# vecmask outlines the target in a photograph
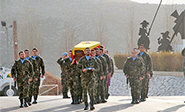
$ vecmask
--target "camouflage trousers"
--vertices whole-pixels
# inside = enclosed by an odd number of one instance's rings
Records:
[[[98,78],[98,74],[96,73],[93,78],[94,82],[93,80],[94,84],[93,89],[93,93],[94,98],[95,100],[96,96],[98,96],[99,85],[98,82],[99,84]]]
[[[84,102],[87,102],[88,100],[87,95],[87,91],[89,94],[91,103],[92,102],[94,102],[93,88],[94,86],[93,74],[84,74],[83,76],[82,74],[81,80],[83,92],[83,96]]]
[[[61,73],[61,81],[62,89],[62,93],[68,92],[69,86],[69,78],[67,74],[63,73]]]
[[[104,89],[105,96],[108,96],[108,76],[106,74],[106,79],[104,79],[104,87],[105,91]]]
[[[24,99],[29,97],[29,84],[30,84],[28,80],[28,78],[22,78],[17,80],[18,86],[18,91],[19,99]]]
[[[144,76],[146,77],[142,80],[141,81],[141,99],[147,98],[146,97],[146,96],[148,92],[146,91],[148,91],[149,83],[149,76]]]
[[[99,78],[98,83],[98,87],[99,91],[98,89],[98,95],[102,97],[105,97],[105,86],[104,88],[105,83],[105,79],[100,80]]]
[[[36,79],[39,79],[36,81],[34,77],[33,79],[32,92],[33,97],[34,95],[38,95],[39,93],[40,79],[40,77]]]
[[[135,77],[133,78],[130,77],[129,79],[130,83],[131,91],[132,98],[136,99],[134,100],[139,100],[141,92],[141,82],[138,76],[138,78]]]
[[[30,83],[29,88],[29,96],[30,98],[33,94],[33,79]]]
[[[80,94],[78,90],[79,87],[77,86],[81,85],[78,83],[80,83],[78,74],[74,74],[76,75],[69,75],[69,84],[71,95],[79,95]]]

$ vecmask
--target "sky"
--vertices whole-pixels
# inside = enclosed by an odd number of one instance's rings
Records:
[[[162,4],[185,4],[185,0],[162,0]],[[161,0],[130,0],[133,1],[141,3],[146,3],[153,4],[151,3],[158,4],[159,4]]]

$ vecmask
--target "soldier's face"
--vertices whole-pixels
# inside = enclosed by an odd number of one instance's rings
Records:
[[[72,52],[69,52],[68,55],[70,57],[72,57]]]
[[[86,49],[85,51],[85,55],[89,56],[90,54],[90,49]]]
[[[29,57],[30,55],[29,51],[25,51],[25,57]]]
[[[139,50],[141,51],[139,52],[144,52],[145,50],[144,46],[140,46]]]
[[[138,52],[136,51],[132,51],[131,55],[133,55],[131,56],[135,58],[137,56]]]
[[[24,53],[20,53],[19,57],[21,58],[19,59],[24,59]]]
[[[33,56],[37,56],[38,55],[38,51],[34,50],[32,52]]]
[[[95,57],[96,53],[95,51],[91,51],[92,58],[93,57]]]
[[[99,50],[99,55],[101,56],[103,54],[102,50]]]
[[[94,50],[96,51],[96,55],[99,55],[99,50]]]

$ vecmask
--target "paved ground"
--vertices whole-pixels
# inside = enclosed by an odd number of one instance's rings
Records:
[[[131,96],[110,96],[110,97],[107,103],[101,104],[96,104],[95,107],[96,109],[93,111],[98,112],[185,112],[185,106],[184,99],[185,101],[185,96],[170,96],[156,97],[152,96],[147,99],[147,101],[139,104],[134,105],[130,104],[131,100]],[[38,104],[25,108],[18,108],[19,104],[18,97],[0,97],[0,112],[30,112],[28,111],[37,112],[63,112],[79,112],[84,111],[83,108],[84,108],[84,104],[74,105],[70,105],[71,99],[62,99],[62,96],[41,96],[40,95]]]

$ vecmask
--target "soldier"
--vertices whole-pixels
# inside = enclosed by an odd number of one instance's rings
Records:
[[[15,62],[13,66],[12,65],[11,73],[14,80],[15,81],[17,81],[18,85],[18,91],[20,102],[20,108],[24,107],[23,106],[23,98],[24,100],[24,106],[27,107],[28,107],[27,103],[27,99],[29,95],[29,84],[31,80],[33,75],[33,71],[32,64],[29,62],[31,61],[25,60],[24,56],[24,52],[22,51],[20,51],[19,54],[20,59],[16,61]]]
[[[146,49],[143,44],[141,44],[139,50],[140,50],[140,54],[139,52],[138,56],[142,57],[145,65],[145,70],[144,77],[145,77],[141,82],[141,97],[140,101],[146,101],[147,96],[149,88],[149,79],[152,79],[152,73],[153,75],[152,70],[152,62],[150,57],[148,53],[145,52]]]
[[[90,48],[87,47],[85,50],[85,56],[82,57],[79,61],[78,65],[79,69],[81,72],[82,73],[81,78],[83,91],[83,95],[85,106],[84,110],[87,110],[88,109],[87,94],[87,89],[90,97],[90,110],[94,110],[96,108],[92,105],[94,105],[93,87],[93,83],[95,83],[91,81],[95,81],[93,79],[94,72],[98,67],[96,61],[95,63],[95,59],[90,56]]]
[[[33,66],[33,75],[34,77],[34,73],[36,69],[35,70],[36,66],[34,61],[36,60],[33,60],[30,56],[30,52],[27,48],[24,52],[25,54],[25,59],[30,61]],[[32,97],[33,93],[33,76],[32,79],[31,77],[32,81],[30,81],[29,92],[28,105],[31,106]]]
[[[96,58],[99,59],[100,59],[102,66],[102,68],[99,74],[100,79],[99,82],[99,94],[101,98],[102,99],[98,102],[102,103],[106,103],[107,101],[105,99],[105,93],[106,95],[105,90],[105,84],[107,80],[106,79],[108,69],[107,71],[107,65],[106,60],[102,55],[102,49],[101,52],[98,48],[94,49],[96,50]],[[97,99],[99,100],[99,96]]]
[[[184,56],[183,68],[184,74],[184,78],[185,76],[185,48],[183,49],[181,54],[183,55],[181,56]]]
[[[68,94],[68,85],[69,87],[68,82],[69,78],[67,74],[67,69],[65,69],[66,64],[65,63],[65,59],[69,58],[68,57],[68,53],[64,52],[66,53],[63,53],[62,57],[57,60],[57,63],[60,65],[62,73],[61,74],[61,80],[62,88],[63,98],[69,98],[71,97],[68,97],[67,92]]]
[[[104,84],[105,90],[105,98],[108,99],[108,77],[112,76],[111,75],[111,65],[109,56],[105,53],[105,49],[102,45],[103,48],[100,48],[100,52],[101,56],[103,56],[106,60],[108,73],[105,75],[106,80],[105,78],[105,84],[104,82],[105,86]]]
[[[36,61],[34,61],[35,63],[35,69],[34,67],[35,71],[33,78],[33,93],[34,99],[33,104],[37,104],[37,100],[39,92],[40,80],[40,76],[42,79],[45,73],[45,69],[44,62],[42,58],[43,57],[38,56],[38,52],[37,48],[33,48],[32,51],[32,55],[34,55],[30,57],[34,60]]]
[[[110,81],[110,80],[113,76],[114,72],[114,64],[112,59],[109,55],[110,60],[111,65],[110,63],[111,71],[111,73],[108,77],[108,91],[109,91]],[[106,50],[105,48],[105,52],[108,56],[109,54],[107,48]],[[106,98],[107,100],[109,95],[110,96],[109,92],[107,98]]]
[[[131,90],[132,100],[131,104],[139,104],[140,90],[141,80],[145,77],[143,76],[144,74],[144,63],[142,58],[141,57],[137,57],[138,52],[137,48],[134,48],[132,52],[131,53],[132,57],[129,57],[126,61],[124,65],[123,71],[125,74],[126,78],[129,78]]]

